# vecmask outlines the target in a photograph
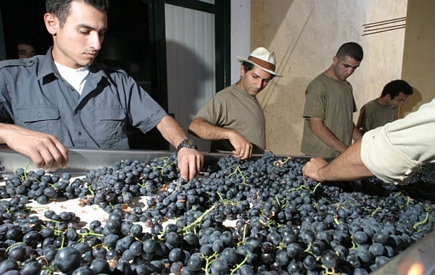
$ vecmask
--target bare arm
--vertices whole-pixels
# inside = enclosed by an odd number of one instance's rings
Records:
[[[338,181],[355,180],[373,176],[373,175],[362,162],[360,154],[361,150],[361,138],[352,145],[329,164],[322,158],[312,158],[302,169],[304,176],[310,177],[317,181],[323,182],[324,181]]]
[[[324,124],[324,120],[321,118],[310,118],[310,125],[313,132],[320,140],[328,146],[337,151],[341,153],[345,151],[348,148],[345,144],[335,137],[335,136]]]
[[[178,166],[180,170],[181,177],[187,180],[191,180],[199,173],[203,166],[204,158],[196,149],[183,148],[179,150],[177,156],[178,162]],[[175,119],[168,115],[167,115],[157,124],[157,128],[165,139],[176,148],[183,140],[187,138],[187,134],[185,132]]]
[[[234,148],[233,155],[242,159],[247,159],[251,157],[252,153],[253,145],[244,137],[236,131],[217,126],[212,124],[203,118],[197,117],[191,123],[189,127],[189,133],[206,140],[219,140],[228,139]]]
[[[363,132],[356,127],[354,123],[354,127],[352,137],[354,141],[357,141],[361,139],[362,138]]]
[[[60,167],[66,168],[68,160],[68,151],[63,145],[55,136],[48,134],[27,129],[23,127],[11,124],[0,123],[0,143],[5,143],[10,148],[30,158],[36,167],[53,171]]]

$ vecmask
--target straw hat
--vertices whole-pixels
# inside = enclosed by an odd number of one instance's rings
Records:
[[[278,77],[283,76],[278,74],[275,71],[276,64],[275,57],[275,53],[273,52],[269,52],[266,48],[262,47],[259,47],[252,52],[248,58],[244,58],[239,56],[237,56],[238,61],[241,62],[247,62],[252,64],[273,75]]]

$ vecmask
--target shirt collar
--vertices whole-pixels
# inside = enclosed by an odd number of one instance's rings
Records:
[[[42,80],[42,83],[45,84],[60,78],[60,75],[54,62],[52,55],[52,47],[50,47],[47,52],[44,59],[41,63],[40,68],[39,79]],[[97,80],[97,82],[103,77],[110,81],[110,79],[97,61],[93,61],[95,62],[89,67],[90,74],[91,72],[91,77]]]

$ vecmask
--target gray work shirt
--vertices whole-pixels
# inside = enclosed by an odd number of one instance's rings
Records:
[[[145,133],[154,128],[166,114],[163,108],[153,100],[151,96],[136,83],[125,71],[105,66],[96,62],[89,68],[90,72],[81,95],[67,82],[59,74],[52,57],[50,48],[46,55],[39,55],[29,59],[4,60],[0,62],[0,123],[12,123],[29,129],[54,135],[68,148],[83,148],[128,149],[127,124],[135,127]]]

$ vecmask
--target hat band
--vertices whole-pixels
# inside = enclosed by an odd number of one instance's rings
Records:
[[[249,60],[253,62],[261,67],[265,68],[266,69],[270,70],[274,72],[275,70],[275,65],[273,64],[258,58],[251,56],[249,56],[248,59]]]

